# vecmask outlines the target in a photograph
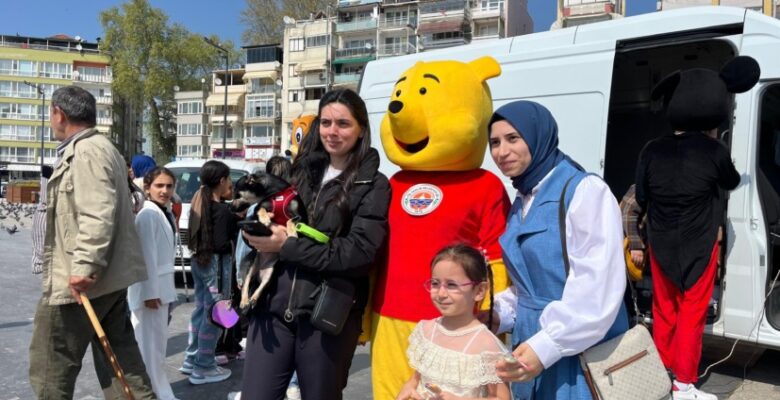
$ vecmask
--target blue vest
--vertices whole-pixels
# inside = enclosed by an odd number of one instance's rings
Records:
[[[578,185],[587,175],[565,160],[557,166],[538,191],[525,218],[522,217],[522,201],[518,198],[513,205],[507,223],[507,229],[500,239],[504,260],[518,294],[518,301],[515,324],[512,336],[513,349],[541,330],[539,318],[545,307],[551,302],[561,299],[567,277],[563,260],[558,217],[560,195],[567,181],[571,178],[565,197],[566,210]],[[530,383],[512,383],[512,391],[515,400],[528,399],[592,399],[589,391],[577,355],[563,358],[545,370]],[[618,316],[603,340],[608,340],[628,330],[626,307],[622,304]]]

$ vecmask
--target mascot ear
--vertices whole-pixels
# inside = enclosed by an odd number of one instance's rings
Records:
[[[468,63],[468,64],[475,73],[482,83],[486,81],[486,80],[501,75],[501,68],[498,62],[493,58],[489,56],[485,56],[472,61]]]
[[[681,73],[679,69],[663,78],[652,90],[651,95],[651,99],[654,101],[664,97],[664,104],[666,105],[670,101],[671,97],[678,85],[680,81]]]
[[[719,73],[720,77],[726,85],[729,93],[742,93],[751,89],[758,81],[760,77],[760,67],[756,60],[748,56],[738,56],[726,64]]]

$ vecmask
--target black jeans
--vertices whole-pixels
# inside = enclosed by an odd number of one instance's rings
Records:
[[[256,312],[252,314],[247,339],[247,357],[244,364],[242,398],[257,400],[283,400],[289,382],[294,371],[297,371],[302,400],[316,399],[340,400],[347,381],[352,360],[361,328],[361,312],[353,311],[348,318],[342,331],[338,336],[331,336],[313,328],[307,317],[299,317],[292,323],[286,323],[279,316],[266,312]]]

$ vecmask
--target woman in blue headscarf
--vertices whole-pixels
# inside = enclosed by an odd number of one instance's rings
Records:
[[[489,145],[492,157],[502,173],[510,178],[518,192],[507,220],[507,228],[500,240],[506,265],[515,286],[496,296],[496,309],[500,324],[499,331],[512,330],[513,355],[517,362],[499,361],[496,366],[502,379],[512,382],[514,399],[591,399],[577,355],[593,345],[623,333],[628,328],[626,312],[622,302],[626,281],[622,245],[623,235],[619,207],[609,188],[599,177],[587,174],[580,166],[558,149],[557,125],[551,113],[542,105],[528,101],[516,101],[496,109],[489,123]],[[564,221],[559,221],[559,204],[564,191]]]

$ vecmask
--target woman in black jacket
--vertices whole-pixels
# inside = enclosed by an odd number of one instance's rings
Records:
[[[279,252],[279,257],[269,287],[265,290],[251,316],[243,381],[242,398],[257,400],[282,400],[293,371],[297,371],[303,399],[341,399],[361,328],[362,311],[368,300],[369,290],[369,275],[385,244],[390,190],[387,178],[378,171],[379,155],[371,146],[366,105],[354,91],[344,89],[327,92],[320,101],[318,116],[306,141],[293,166],[293,182],[308,209],[308,224],[331,238],[326,245],[302,235],[298,238],[288,236],[284,227],[272,226],[273,234],[267,237],[244,236],[253,247],[262,252]],[[338,334],[312,319],[312,312],[322,293],[331,292],[351,299],[351,307],[329,307],[327,311],[343,311],[346,321]]]

